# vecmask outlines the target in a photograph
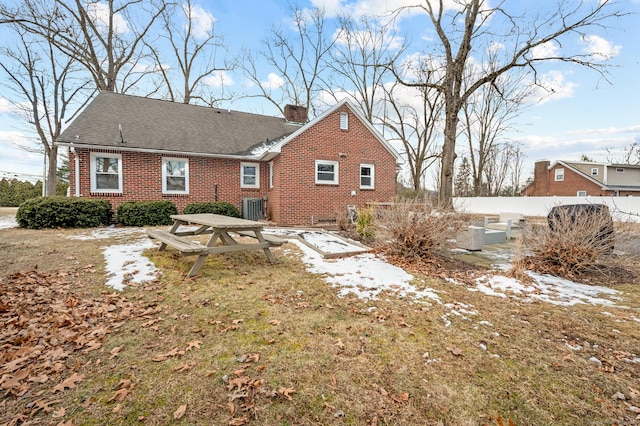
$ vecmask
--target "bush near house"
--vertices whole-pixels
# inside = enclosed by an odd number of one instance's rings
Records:
[[[514,271],[525,269],[572,279],[595,272],[602,273],[606,270],[609,262],[603,262],[604,258],[612,254],[615,240],[614,225],[612,218],[606,206],[594,205],[572,205],[555,207],[549,214],[547,223],[532,224],[524,228],[522,236],[522,247],[526,248],[519,259],[514,263]]]
[[[16,216],[19,226],[30,229],[53,228],[77,228],[102,226],[110,223],[111,215],[111,204],[105,200],[57,196],[55,197],[43,197],[33,198],[22,203],[19,207]]]
[[[228,202],[216,201],[218,202],[202,202],[192,203],[186,206],[183,213],[186,214],[196,214],[207,213],[218,214],[233,217],[240,218],[241,216],[240,212],[238,208],[232,204]]]
[[[452,247],[455,237],[459,231],[469,224],[469,216],[463,213],[447,212],[443,213],[434,211],[430,203],[413,200],[406,200],[395,204],[376,215],[375,226],[377,243],[383,252],[391,256],[421,261],[427,260],[446,252]]]
[[[171,225],[173,221],[170,216],[178,213],[177,208],[171,201],[128,201],[118,205],[116,216],[117,222],[125,226],[148,226]]]

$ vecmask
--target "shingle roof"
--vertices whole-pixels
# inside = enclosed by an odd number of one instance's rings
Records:
[[[134,149],[184,153],[193,153],[215,155],[249,155],[253,149],[281,139],[301,128],[300,124],[292,124],[281,118],[179,103],[107,92],[102,92],[97,95],[59,137],[57,143],[62,145],[93,146],[97,148]],[[123,145],[120,134],[120,126],[122,130]]]

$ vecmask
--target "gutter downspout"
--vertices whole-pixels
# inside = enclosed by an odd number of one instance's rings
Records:
[[[79,161],[79,157],[76,152],[74,147],[72,145],[70,148],[70,152],[72,152],[74,156],[74,168],[75,172],[74,175],[75,185],[74,183],[75,188],[75,192],[74,196],[77,197],[81,197],[80,190],[80,181],[79,168],[80,166]]]

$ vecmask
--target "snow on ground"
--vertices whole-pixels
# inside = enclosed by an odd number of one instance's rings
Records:
[[[13,228],[18,226],[15,216],[11,215],[12,216],[8,216],[4,215],[6,216],[0,216],[0,229],[4,229]]]
[[[309,272],[323,275],[326,282],[337,288],[340,296],[352,294],[363,299],[374,300],[384,293],[417,300],[440,302],[435,290],[421,287],[414,276],[372,254],[362,254],[336,259],[324,259],[321,254],[293,238],[291,242],[299,247],[302,253],[301,257]],[[585,285],[551,276],[528,272],[533,282],[523,283],[515,279],[499,275],[479,277],[469,290],[500,298],[513,298],[524,301],[538,301],[569,306],[581,303],[614,306],[621,300],[617,291],[606,287]],[[158,244],[147,237],[145,229],[108,227],[87,231],[67,237],[73,239],[108,239],[116,241],[103,247],[107,273],[107,285],[121,291],[128,283],[140,283],[157,278],[159,273],[150,260],[142,255],[145,249],[154,247]],[[289,231],[277,230],[278,233],[286,232],[297,233],[304,232],[304,240],[317,246],[322,252],[335,253],[358,251],[361,247],[349,244],[333,235],[316,231]],[[0,230],[17,226],[14,216],[0,216]],[[276,230],[267,230],[271,233]]]
[[[271,228],[265,229],[265,233],[282,236],[295,236],[307,242],[315,247],[320,251],[326,253],[339,253],[362,252],[364,247],[349,243],[343,239],[330,233],[326,232],[311,230],[283,229],[284,228]]]
[[[439,302],[438,296],[434,290],[428,288],[420,290],[413,283],[417,279],[400,268],[390,264],[372,254],[362,254],[336,259],[324,259],[321,254],[296,240],[290,240],[302,250],[302,260],[306,265],[309,272],[324,275],[326,282],[339,289],[339,295],[344,297],[352,293],[361,299],[376,300],[382,292],[389,292],[402,298],[409,297],[416,299],[426,298]]]
[[[617,300],[621,300],[617,295],[617,291],[606,287],[581,284],[546,274],[539,274],[527,271],[528,276],[533,279],[533,283],[523,283],[515,279],[499,275],[491,276],[483,276],[476,279],[476,286],[468,289],[472,291],[477,291],[491,296],[516,298],[523,301],[533,301],[538,300],[558,305],[570,306],[581,303],[609,306],[615,306],[616,303],[612,300],[597,296],[604,295]]]
[[[134,228],[118,228],[112,226],[97,229],[67,237],[71,239],[81,240],[100,239],[113,239],[122,244],[113,244],[102,247],[105,260],[107,275],[106,285],[117,290],[123,290],[128,283],[140,283],[156,279],[159,273],[151,261],[146,257],[142,255],[143,251],[155,246],[154,242],[146,236],[146,229]]]

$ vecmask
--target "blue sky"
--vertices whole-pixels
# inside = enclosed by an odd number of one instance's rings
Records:
[[[609,57],[608,82],[595,72],[576,66],[551,62],[540,67],[540,76],[554,84],[555,95],[540,102],[531,102],[514,121],[509,136],[522,144],[526,159],[524,178],[532,174],[533,162],[540,159],[557,160],[577,160],[583,153],[598,161],[615,158],[617,152],[640,139],[640,25],[640,0],[621,1],[620,7],[633,14],[612,24],[615,28],[586,35],[586,40],[567,39],[561,48],[586,49],[600,49]],[[215,31],[223,36],[231,54],[238,53],[243,48],[258,49],[273,25],[287,27],[290,10],[286,1],[274,0],[201,0],[194,2],[203,8],[204,16],[215,19]],[[0,85],[0,177],[13,175],[24,176],[42,174],[43,154],[25,152],[14,147],[15,141],[24,144],[34,140],[26,124],[13,112],[7,99],[8,93],[6,87]],[[302,8],[315,6],[324,8],[331,23],[337,15],[346,13],[356,17],[364,14],[383,15],[387,9],[418,2],[405,0],[301,0],[297,4]],[[410,51],[415,52],[425,48],[433,37],[425,14],[414,13],[398,20],[397,31],[412,42]],[[277,115],[277,110],[266,101],[244,99],[224,104],[220,107]],[[237,92],[246,82],[241,72],[226,74],[226,80]],[[538,4],[538,0],[518,0],[523,10]],[[264,67],[263,72],[265,81],[273,70]],[[488,0],[493,6],[497,0]],[[607,149],[612,150],[613,155],[607,153]]]

